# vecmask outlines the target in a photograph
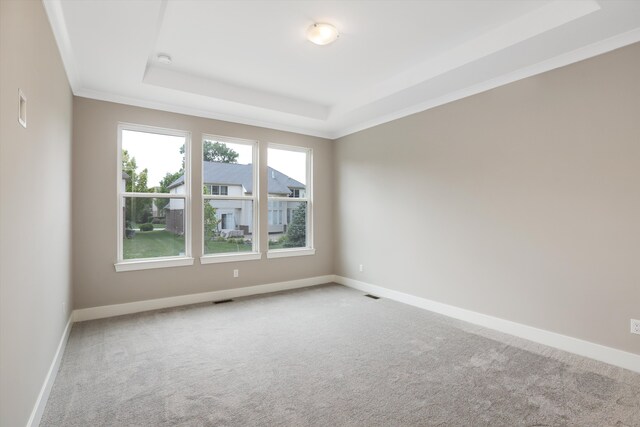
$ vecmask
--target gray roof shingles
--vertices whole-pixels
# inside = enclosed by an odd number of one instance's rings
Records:
[[[252,165],[248,164],[244,165],[240,164],[215,162],[203,162],[203,180],[205,184],[238,185],[242,185],[247,193],[253,193]],[[268,190],[270,194],[290,194],[290,188],[305,188],[305,185],[294,179],[275,169],[268,167]],[[184,174],[169,186],[170,189],[178,186],[184,184]]]

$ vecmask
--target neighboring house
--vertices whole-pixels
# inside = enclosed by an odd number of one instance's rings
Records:
[[[208,193],[214,195],[244,196],[253,194],[252,165],[214,162],[203,162],[203,181]],[[211,205],[216,207],[216,216],[219,221],[218,227],[219,231],[241,230],[246,234],[253,234],[252,208],[252,201],[236,200],[210,200]],[[268,186],[269,196],[288,197],[293,199],[305,197],[306,189],[305,185],[275,169],[268,167]],[[285,232],[291,220],[293,211],[301,202],[293,201],[268,201],[268,233],[280,233]],[[166,229],[177,234],[183,234],[183,225],[184,207],[183,200],[177,199],[172,199],[166,209]],[[184,175],[168,186],[171,194],[185,194]]]

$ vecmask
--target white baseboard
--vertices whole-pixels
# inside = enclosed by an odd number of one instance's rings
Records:
[[[27,423],[27,427],[35,427],[39,426],[49,395],[57,375],[58,371],[66,346],[73,322],[73,313],[69,318],[64,330],[55,354],[35,404],[29,419]]]
[[[110,317],[147,311],[192,304],[247,296],[293,289],[329,283],[334,280],[334,275],[327,275],[276,283],[208,292],[134,302],[74,310],[72,319],[76,322]]]
[[[334,281],[345,286],[414,306],[447,316],[512,335],[545,345],[617,366],[640,373],[640,355],[620,350],[572,337],[472,311],[389,289],[379,286],[340,276],[335,276]]]

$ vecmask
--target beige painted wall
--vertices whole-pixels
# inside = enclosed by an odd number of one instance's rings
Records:
[[[332,173],[333,143],[325,139],[232,123],[165,112],[76,97],[74,103],[73,192],[74,259],[73,264],[75,309],[256,285],[333,274],[332,231]],[[314,157],[314,234],[316,255],[268,260],[264,254],[262,260],[202,265],[196,260],[193,266],[129,272],[115,272],[116,250],[116,183],[117,127],[118,121],[184,130],[192,132],[193,165],[193,183],[201,182],[201,139],[203,133],[259,140],[262,159],[266,158],[266,143],[270,142],[291,145],[312,147]],[[202,237],[201,215],[202,203],[198,197],[193,198],[193,253],[197,258],[201,255]],[[260,203],[260,210],[263,220],[267,219],[267,203]],[[263,183],[266,178],[266,163],[262,160],[260,170]],[[266,228],[261,240],[262,252],[266,251]],[[239,269],[240,278],[233,279],[233,269]],[[266,189],[262,188],[261,199],[266,200]]]
[[[640,66],[640,43],[635,45],[341,138],[335,144],[335,270],[339,275],[640,354],[640,336],[630,334],[630,318],[640,319]],[[358,272],[358,264],[364,264],[364,272]]]
[[[2,0],[0,4],[0,395],[0,426],[24,426],[28,420],[54,356],[72,307],[71,292],[71,237],[70,233],[71,183],[71,130],[72,96],[55,41],[41,2]],[[27,98],[27,129],[22,128],[17,121],[18,88],[22,89]]]

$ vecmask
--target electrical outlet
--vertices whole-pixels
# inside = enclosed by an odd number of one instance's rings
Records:
[[[239,276],[239,271],[238,269],[234,269],[233,272],[233,276],[234,278],[238,278]]]
[[[639,334],[640,336],[640,320],[632,319],[631,320],[631,328],[630,332],[633,334]]]
[[[362,272],[363,272],[363,264],[360,264],[359,267],[359,271]]]

